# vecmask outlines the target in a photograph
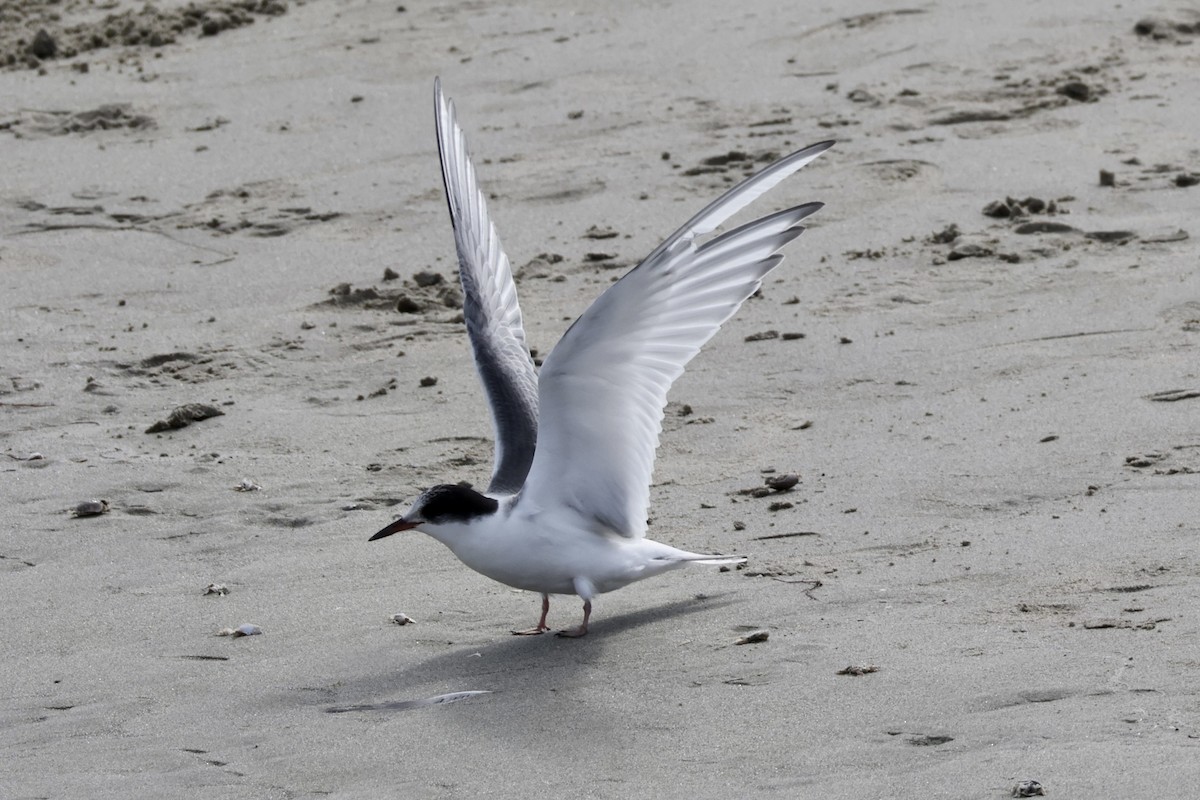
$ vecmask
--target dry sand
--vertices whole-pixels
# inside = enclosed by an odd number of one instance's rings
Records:
[[[14,37],[2,43],[19,65],[0,74],[0,266],[4,320],[0,351],[0,585],[2,669],[0,796],[7,798],[634,797],[1005,798],[1018,780],[1040,780],[1050,797],[1190,797],[1200,783],[1200,271],[1198,267],[1200,36],[1190,4],[1000,3],[669,3],[612,12],[595,2],[436,5],[327,1],[257,13],[208,37],[182,27],[169,45],[111,45],[28,69]],[[839,146],[756,205],[761,213],[816,198],[828,204],[762,292],[727,325],[673,389],[653,490],[652,536],[691,549],[749,554],[746,571],[682,571],[600,598],[591,635],[579,641],[508,636],[534,621],[539,601],[473,574],[420,534],[366,543],[423,485],[488,475],[491,431],[451,295],[410,284],[421,270],[453,278],[453,248],[435,159],[431,91],[437,74],[456,100],[519,282],[531,343],[542,353],[602,288],[753,164],[826,137]],[[142,3],[19,5],[24,25],[115,27],[103,16],[143,8]],[[225,414],[160,434],[144,430],[184,403],[209,404]],[[786,496],[745,497],[769,468],[803,477]],[[437,707],[387,707],[460,690],[491,692]],[[74,519],[69,510],[86,499],[107,500],[109,513]],[[575,624],[578,601],[558,598],[551,623]],[[260,637],[216,637],[244,621],[262,626]],[[735,647],[737,637],[762,627],[769,641]],[[391,309],[403,292],[420,310]]]

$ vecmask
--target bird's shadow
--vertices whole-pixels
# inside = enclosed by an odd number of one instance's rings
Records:
[[[510,636],[485,645],[461,647],[397,669],[339,683],[335,699],[349,703],[325,708],[329,712],[401,710],[435,703],[408,701],[421,699],[420,687],[441,686],[456,692],[518,693],[543,690],[548,686],[569,686],[577,671],[595,663],[608,645],[619,641],[619,634],[650,624],[727,606],[735,602],[728,593],[676,601],[604,618],[591,625],[587,636],[573,639],[546,634],[539,636]]]

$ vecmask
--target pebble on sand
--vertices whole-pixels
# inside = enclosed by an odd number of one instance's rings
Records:
[[[80,518],[97,516],[108,512],[110,509],[109,503],[104,500],[90,500],[79,503],[72,512],[74,517]]]

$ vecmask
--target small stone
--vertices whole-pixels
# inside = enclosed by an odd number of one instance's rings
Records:
[[[437,377],[428,376],[420,379],[419,384],[421,387],[426,388],[431,387],[436,385],[438,381]]]
[[[926,237],[926,242],[930,244],[951,244],[961,235],[961,231],[957,225],[952,223]],[[995,200],[983,209],[983,214],[991,216],[997,216],[997,214],[989,213],[997,205],[1004,210],[1002,216],[1008,216],[1008,211],[1007,207]]]
[[[97,516],[109,512],[110,508],[109,503],[104,500],[91,500],[79,503],[72,512],[74,517],[81,518]]]
[[[798,484],[799,480],[799,476],[794,474],[785,474],[781,475],[774,475],[765,479],[765,483],[767,487],[777,492],[781,492],[789,490]]]
[[[390,281],[398,279],[400,276],[396,271],[389,267],[384,269],[383,278],[384,281]]]
[[[428,271],[421,271],[413,275],[414,282],[420,287],[425,288],[443,283],[446,279],[439,273]]]
[[[1012,789],[1011,796],[1021,798],[1036,796],[1044,796],[1045,792],[1042,786],[1038,781],[1032,780],[1025,780],[1017,783]]]
[[[1086,102],[1092,98],[1092,93],[1089,86],[1081,81],[1070,81],[1056,88],[1057,93],[1079,102]]]
[[[206,11],[201,21],[201,32],[203,36],[214,36],[223,30],[230,28],[232,24],[229,16],[218,11]]]
[[[259,491],[263,488],[258,484],[249,479],[244,478],[234,488],[235,491],[246,492]]]
[[[402,294],[397,298],[395,308],[397,312],[409,314],[414,313],[419,313],[422,309],[422,305],[417,301],[407,295]]]
[[[392,623],[401,626],[411,624],[416,624],[416,621],[404,613],[394,613],[389,618]]]
[[[1099,185],[1102,187],[1115,187],[1115,174],[1110,171],[1101,169],[1099,172]]]
[[[1047,234],[1067,234],[1077,232],[1077,229],[1070,225],[1061,222],[1043,221],[1032,221],[1017,225],[1012,229],[1015,234],[1022,235]]]
[[[228,595],[230,591],[227,586],[222,584],[210,583],[205,589],[203,593],[204,596],[213,595],[223,596]]]
[[[836,672],[837,675],[860,676],[877,672],[879,671],[879,667],[874,665],[850,665]]]
[[[618,232],[608,227],[602,228],[592,224],[584,234],[585,238],[600,240],[618,237]]]
[[[768,641],[769,637],[769,631],[765,630],[757,630],[741,637],[735,641],[735,645],[742,645],[754,643],[760,643]]]
[[[983,257],[992,255],[992,250],[979,244],[968,242],[957,244],[947,255],[948,260],[952,261],[975,257]]]
[[[146,429],[147,434],[179,429],[186,427],[193,422],[201,421],[214,417],[224,415],[224,412],[209,404],[190,403],[175,408],[166,420],[160,420]]]
[[[39,59],[43,60],[55,57],[58,51],[57,41],[44,29],[39,29],[29,47],[29,53]]]

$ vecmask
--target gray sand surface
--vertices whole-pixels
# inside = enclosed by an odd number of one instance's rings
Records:
[[[427,5],[320,0],[246,12],[251,21],[106,46],[0,70],[0,484],[6,515],[0,530],[0,798],[532,798],[1005,798],[1018,780],[1039,780],[1050,797],[1191,797],[1200,783],[1200,185],[1200,25],[1189,4],[1001,3],[663,3],[618,10],[593,2]],[[365,543],[426,485],[488,476],[492,433],[452,294],[411,282],[423,270],[454,280],[454,251],[439,178],[432,119],[433,76],[455,100],[518,281],[530,343],[542,354],[603,288],[747,170],[821,138],[839,145],[756,204],[758,214],[817,199],[828,204],[765,286],[722,330],[672,389],[652,491],[652,537],[690,550],[747,554],[746,570],[686,569],[599,598],[591,634],[580,641],[509,636],[536,621],[538,597],[489,582],[419,533]],[[39,25],[52,37],[145,5],[124,0],[110,7],[24,4],[24,43],[0,36],[0,54],[23,54]],[[157,434],[144,430],[189,402],[225,413]],[[747,497],[771,470],[802,476],[787,494]],[[460,691],[489,691],[451,704],[407,708],[402,703]],[[555,599],[551,624],[577,624],[578,600]],[[77,503],[107,500],[107,514],[74,518]],[[261,626],[261,636],[217,637],[242,622]],[[733,644],[759,628],[768,642]],[[420,308],[395,311],[401,293]]]

